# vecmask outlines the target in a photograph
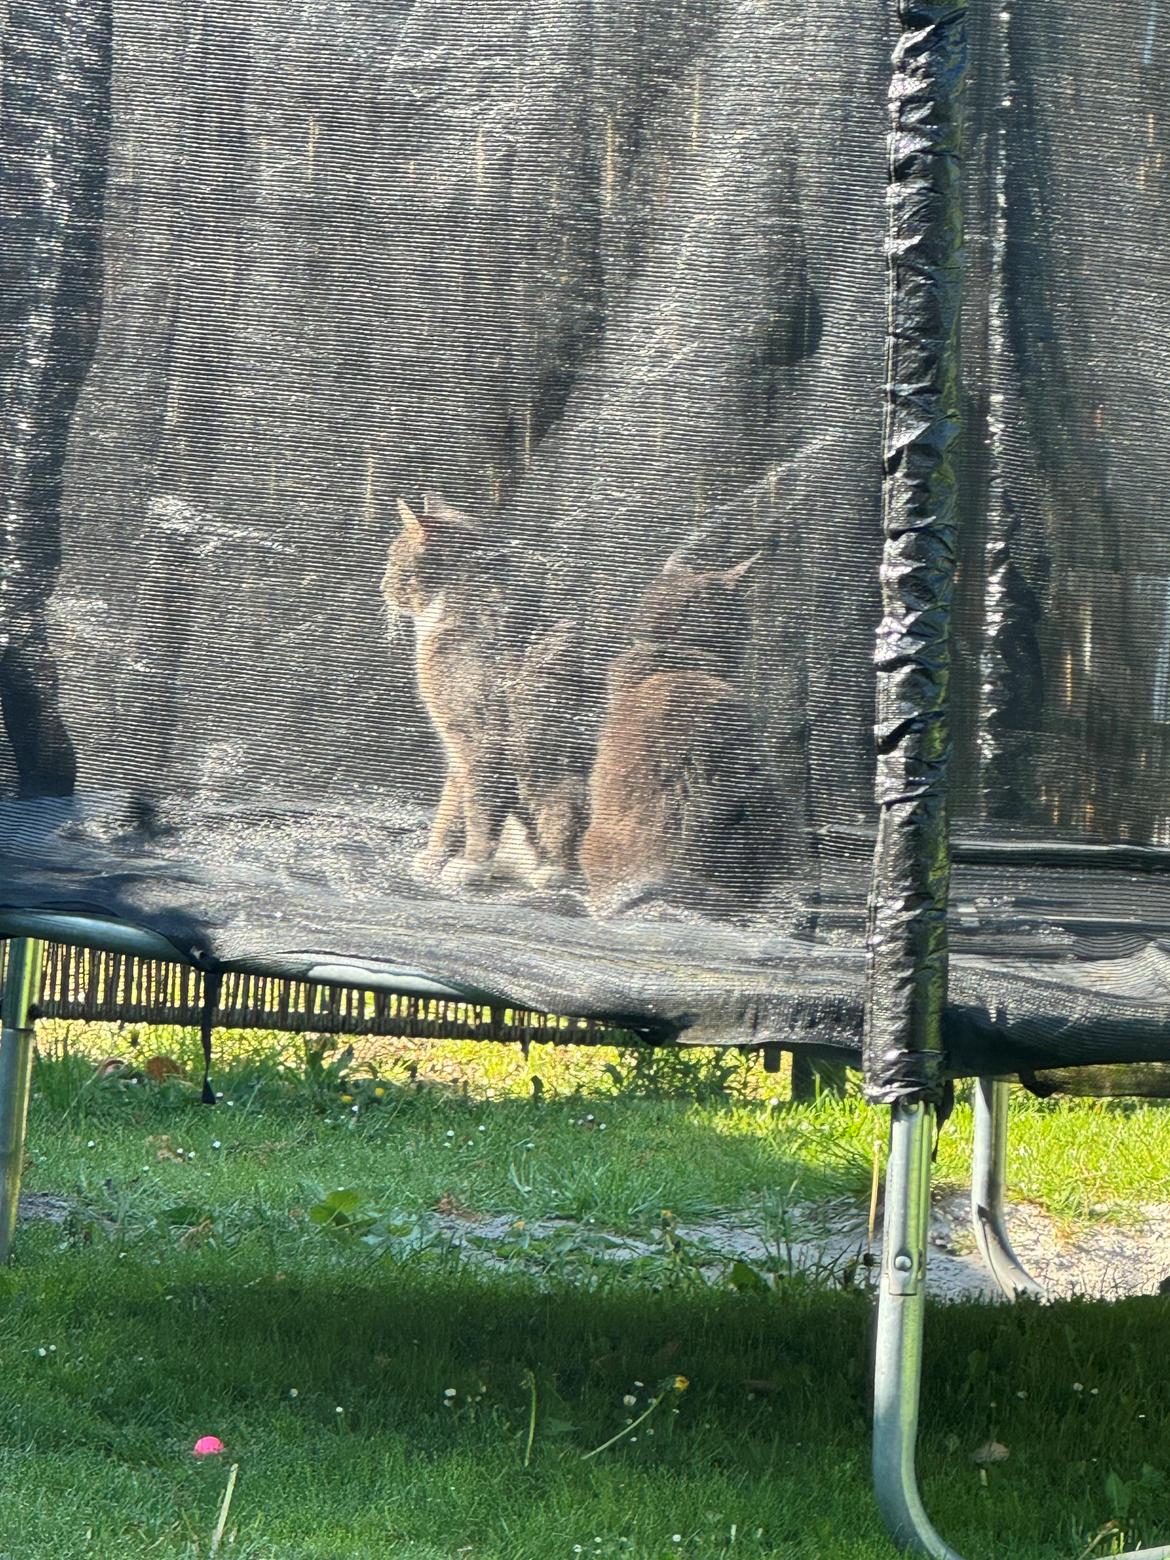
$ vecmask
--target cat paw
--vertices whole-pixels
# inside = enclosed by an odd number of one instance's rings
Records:
[[[471,861],[464,857],[450,859],[443,867],[440,876],[440,881],[445,888],[453,889],[483,886],[493,878],[492,862]]]
[[[416,854],[411,861],[410,871],[413,878],[424,883],[434,883],[441,880],[447,858],[428,849],[424,849]]]

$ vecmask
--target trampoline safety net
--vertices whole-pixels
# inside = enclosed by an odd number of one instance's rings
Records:
[[[695,1042],[859,1049],[875,824],[874,655],[880,599],[887,143],[894,9],[852,0],[330,0],[9,0],[4,19],[0,150],[0,909],[97,914],[161,932],[205,963],[276,960],[288,972],[340,956],[413,968],[529,1008],[647,1023]],[[957,457],[959,518],[950,669],[952,882],[946,1064],[955,1072],[1167,1059],[1170,989],[1170,20],[1153,3],[1116,6],[972,5],[962,115],[965,230]]]

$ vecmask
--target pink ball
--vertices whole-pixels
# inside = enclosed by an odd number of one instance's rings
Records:
[[[212,1434],[198,1438],[193,1448],[193,1456],[202,1457],[221,1454],[225,1449],[224,1443],[217,1437]]]

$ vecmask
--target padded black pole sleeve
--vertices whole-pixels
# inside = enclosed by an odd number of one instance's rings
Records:
[[[883,618],[878,632],[876,706],[878,832],[869,913],[864,1063],[867,1095],[875,1101],[939,1100],[942,1017],[946,999],[949,862],[947,811],[949,629],[956,551],[957,514],[954,448],[959,429],[957,335],[961,291],[960,100],[966,61],[966,4],[901,2],[890,99],[887,280],[888,328],[883,445]]]

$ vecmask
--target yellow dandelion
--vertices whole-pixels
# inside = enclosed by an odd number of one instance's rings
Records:
[[[689,1379],[682,1375],[677,1375],[674,1379],[674,1390],[679,1393],[687,1390],[689,1383]]]

